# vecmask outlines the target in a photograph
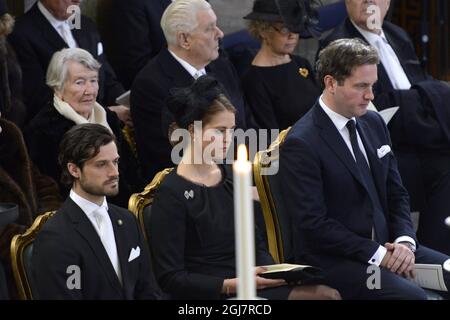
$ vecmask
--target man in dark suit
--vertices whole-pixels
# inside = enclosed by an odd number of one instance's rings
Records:
[[[137,74],[148,62],[152,58],[157,55],[162,48],[166,46],[166,42],[160,24],[160,20],[163,13],[166,8],[171,2],[171,0],[114,0],[111,5],[111,33],[115,36],[111,40],[111,53],[109,58],[116,71],[119,78],[126,88],[130,88],[133,81]]]
[[[418,299],[427,298],[423,290],[408,279],[414,276],[414,262],[443,264],[449,257],[418,244],[411,221],[408,195],[402,184],[397,168],[396,159],[391,151],[389,134],[382,118],[377,113],[366,110],[373,97],[372,87],[377,80],[377,70],[378,56],[376,50],[357,39],[341,39],[332,43],[320,53],[317,65],[317,73],[324,90],[316,105],[295,124],[288,134],[281,149],[280,170],[284,183],[283,195],[293,218],[295,258],[299,261],[306,261],[324,268],[328,284],[337,289],[345,299]],[[370,265],[378,268],[379,283],[370,281]],[[450,284],[450,273],[444,272],[445,283]]]
[[[335,39],[348,38],[359,38],[372,45],[378,50],[381,62],[378,68],[378,81],[374,86],[374,104],[380,110],[396,106],[400,107],[388,125],[399,164],[399,169],[406,188],[410,194],[412,211],[420,211],[418,235],[420,242],[450,255],[450,231],[445,227],[444,220],[449,214],[450,198],[450,88],[447,84],[434,79],[423,70],[415,53],[413,44],[405,31],[397,26],[384,20],[390,4],[389,0],[362,1],[358,0],[346,0],[345,2],[349,18],[321,43],[321,49]]]
[[[165,168],[174,166],[171,157],[171,147],[168,136],[168,127],[174,121],[167,111],[165,102],[172,88],[189,86],[194,80],[205,73],[214,76],[223,86],[227,96],[237,110],[236,123],[238,128],[246,129],[250,121],[250,114],[246,106],[240,86],[240,82],[235,70],[229,61],[219,56],[219,39],[223,37],[223,32],[216,26],[216,17],[209,3],[203,0],[183,0],[174,2],[166,9],[161,20],[161,24],[169,47],[163,50],[146,65],[137,76],[131,88],[131,113],[135,128],[135,134],[138,155],[145,175],[149,180],[159,171]]]
[[[117,81],[114,71],[108,63],[104,54],[101,40],[94,22],[85,16],[75,14],[75,18],[72,18],[71,5],[78,6],[81,0],[40,0],[25,14],[18,18],[13,32],[10,37],[10,41],[16,51],[23,73],[23,79],[24,101],[28,110],[27,119],[31,120],[37,113],[52,98],[52,91],[45,85],[45,75],[50,59],[54,53],[66,47],[78,47],[89,51],[102,65],[99,76],[100,86],[98,100],[101,105],[108,107],[117,114],[122,121],[129,121],[129,110],[123,106],[116,106],[115,99],[124,92],[122,85]],[[79,25],[77,25],[77,18],[80,18]],[[73,29],[71,24],[75,25]]]
[[[61,208],[49,219],[36,237],[32,259],[34,283],[37,287],[37,299],[156,299],[157,295],[151,270],[148,250],[145,245],[138,223],[134,216],[126,210],[107,203],[105,196],[113,196],[119,192],[118,154],[114,136],[105,126],[94,124],[83,124],[74,127],[65,134],[61,143],[59,159],[63,171],[62,180],[72,187],[71,193]]]

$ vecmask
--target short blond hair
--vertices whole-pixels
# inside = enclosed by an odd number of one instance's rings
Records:
[[[199,11],[211,9],[211,5],[205,0],[176,0],[169,5],[164,12],[161,19],[161,27],[167,42],[170,45],[176,45],[177,41],[177,34],[180,32],[191,32],[198,26],[197,15]]]
[[[263,42],[264,38],[263,39],[263,34],[269,32],[271,29],[272,23],[267,21],[257,20],[250,20],[248,23],[248,30],[251,36],[252,36],[261,42]]]

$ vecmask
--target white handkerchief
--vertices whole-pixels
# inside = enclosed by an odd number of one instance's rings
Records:
[[[128,262],[130,262],[135,259],[139,257],[140,255],[140,248],[138,245],[136,248],[132,248],[129,256]]]
[[[378,150],[377,148],[377,154],[380,159],[384,157],[384,156],[390,152],[391,152],[391,149],[389,145],[385,145],[381,146]]]
[[[103,46],[101,42],[100,41],[97,45],[97,55],[100,56],[103,54]]]

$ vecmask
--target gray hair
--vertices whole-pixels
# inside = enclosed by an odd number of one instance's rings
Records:
[[[83,49],[77,48],[66,48],[59,51],[55,52],[51,59],[47,70],[46,81],[47,85],[55,91],[62,91],[64,87],[64,84],[67,79],[68,75],[68,66],[69,62],[75,62],[79,63],[89,69],[93,71],[98,71],[100,69],[101,65],[89,52]]]
[[[324,88],[324,76],[329,75],[336,79],[340,86],[352,73],[354,68],[365,65],[378,64],[379,62],[379,57],[376,49],[372,46],[367,44],[358,38],[352,39],[340,39],[332,42],[320,52],[316,64],[316,68],[318,83]]]
[[[211,9],[211,5],[204,0],[176,0],[169,5],[164,12],[161,19],[161,27],[165,36],[166,40],[169,45],[175,45],[177,42],[177,34],[180,32],[191,32],[198,26],[197,15],[199,11]]]

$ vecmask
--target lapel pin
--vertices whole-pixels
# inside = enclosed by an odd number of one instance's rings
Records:
[[[194,191],[192,190],[187,191],[187,189],[184,193],[185,198],[187,199],[192,198],[193,200],[194,196]]]
[[[123,221],[120,219],[119,218],[117,222],[119,226],[123,225]]]
[[[299,74],[305,78],[307,78],[309,74],[309,70],[305,68],[299,68]]]

